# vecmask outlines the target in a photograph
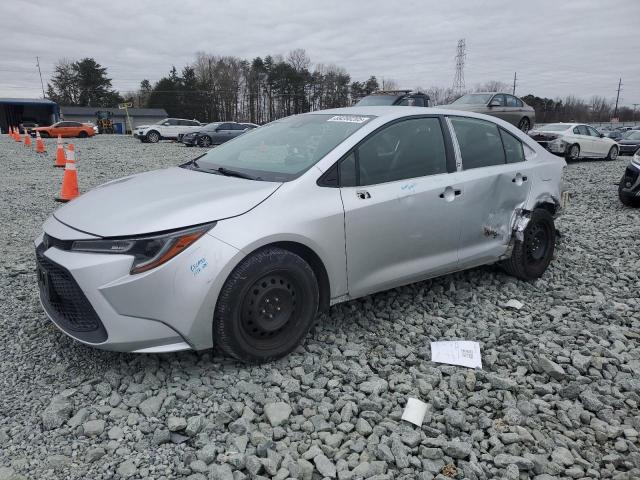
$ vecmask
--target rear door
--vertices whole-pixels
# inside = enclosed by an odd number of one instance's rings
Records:
[[[448,164],[448,150],[439,116],[406,118],[381,128],[366,139],[340,162],[339,175],[342,199],[345,211],[345,229],[349,294],[355,297],[455,270],[458,262],[457,247],[460,232],[458,196],[451,186],[451,176],[447,167],[453,165],[453,156]]]
[[[512,95],[505,94],[505,104],[506,120],[510,123],[517,126],[520,120],[524,114],[524,106],[523,102],[516,97]]]
[[[461,233],[459,243],[460,268],[465,268],[492,262],[505,252],[510,238],[516,212],[525,202],[530,190],[533,166],[526,160],[522,143],[515,137],[492,122],[473,118],[451,116],[449,120],[456,146],[459,160],[459,171],[453,174],[453,184],[455,189],[460,191],[461,223]]]
[[[217,129],[216,136],[217,140],[213,143],[223,143],[233,138],[236,134],[233,123],[225,122]]]

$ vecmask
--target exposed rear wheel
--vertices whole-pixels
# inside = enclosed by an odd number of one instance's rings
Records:
[[[521,119],[518,125],[518,128],[525,133],[528,132],[531,126],[529,119],[526,117],[525,117]]]
[[[579,159],[580,157],[580,147],[578,144],[574,144],[570,146],[570,147],[567,154],[567,159],[570,160],[575,161]]]
[[[48,132],[41,132],[41,138],[49,138],[50,136]]]
[[[78,138],[86,138],[88,136],[87,132],[83,131],[81,131],[80,133],[79,131]]]
[[[503,262],[502,266],[506,272],[523,280],[533,280],[541,277],[551,261],[555,246],[555,228],[552,215],[546,210],[538,208],[531,213],[529,222],[523,233],[523,240],[516,240],[511,257]]]
[[[290,353],[301,341],[313,324],[318,309],[319,299],[318,284],[312,269],[300,256],[281,248],[269,247],[252,254],[240,263],[229,276],[220,294],[214,315],[213,326],[214,342],[228,354],[238,359],[251,362],[264,362],[276,359]]]

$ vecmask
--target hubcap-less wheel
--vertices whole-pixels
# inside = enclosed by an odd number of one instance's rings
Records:
[[[610,160],[614,160],[617,158],[618,154],[618,150],[616,147],[612,147],[610,150],[607,158]]]
[[[519,129],[525,133],[529,131],[530,127],[530,123],[528,119],[527,118],[523,118],[519,123]]]
[[[286,273],[282,272],[264,276],[253,284],[245,296],[241,315],[242,329],[243,335],[251,338],[254,345],[264,348],[272,348],[273,345],[277,345],[282,341],[279,337],[288,335],[287,327],[296,313],[297,296],[300,296],[292,280]]]
[[[525,237],[525,244],[527,259],[530,264],[538,263],[546,258],[548,250],[550,246],[550,233],[547,228],[546,224],[536,223],[527,230]]]
[[[577,145],[572,145],[569,152],[569,156],[571,160],[576,160],[579,158],[580,150],[579,146]]]

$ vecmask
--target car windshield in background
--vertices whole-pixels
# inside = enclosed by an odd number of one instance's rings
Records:
[[[564,124],[550,124],[548,125],[544,125],[536,128],[536,130],[547,131],[563,131],[568,129],[570,125]]]
[[[453,102],[453,104],[464,105],[483,105],[487,104],[493,95],[491,94],[468,94],[464,95]]]
[[[213,131],[221,125],[221,123],[220,122],[216,122],[214,123],[210,123],[206,125],[202,128],[202,130],[207,131]]]
[[[632,130],[625,132],[622,136],[623,139],[628,140],[640,140],[640,131],[635,131]]]
[[[359,106],[388,106],[393,105],[396,100],[398,99],[398,95],[371,95],[360,100],[357,104]]]
[[[333,149],[374,117],[369,115],[302,114],[275,121],[260,128],[255,129],[217,147],[202,157],[197,159],[197,169],[217,173],[222,166],[222,173],[232,171],[239,172],[254,178],[269,181],[280,182],[292,180],[311,167]]]

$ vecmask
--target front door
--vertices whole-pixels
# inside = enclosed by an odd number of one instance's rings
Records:
[[[505,105],[505,96],[502,94],[496,94],[492,99],[488,105],[494,105],[489,108],[488,114],[502,119],[509,122],[509,114]]]
[[[354,297],[408,283],[456,269],[458,260],[457,247],[460,230],[458,206],[458,193],[450,185],[451,177],[447,170],[445,145],[440,119],[436,117],[421,117],[408,119],[394,123],[373,134],[342,160],[340,166],[341,194],[345,212],[345,229],[349,294]]]
[[[460,190],[461,226],[459,253],[461,267],[468,267],[492,262],[505,252],[510,238],[517,209],[523,206],[529,193],[532,180],[532,166],[525,158],[523,145],[518,139],[492,122],[464,117],[450,117],[461,156],[462,170],[453,174],[452,182],[455,188]]]

